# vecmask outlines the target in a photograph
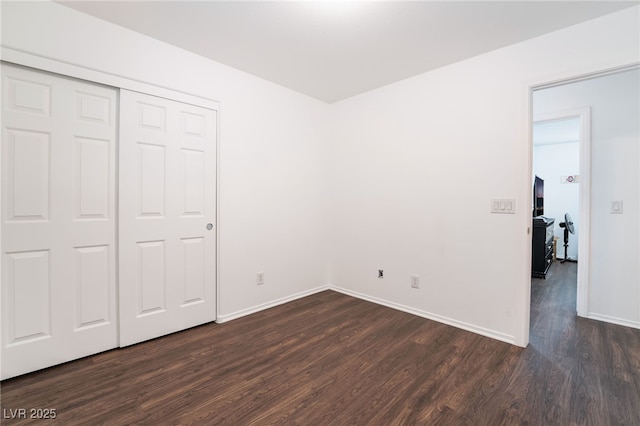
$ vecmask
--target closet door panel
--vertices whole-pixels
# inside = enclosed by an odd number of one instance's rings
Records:
[[[2,319],[2,379],[7,378],[105,350],[117,346],[115,239],[115,195],[116,109],[117,93],[115,89],[4,64],[2,68]]]
[[[215,320],[216,316],[216,231],[211,225],[215,224],[216,174],[216,111],[148,95],[122,90],[120,116],[120,175],[119,234],[120,254],[119,258],[120,344],[124,346]]]

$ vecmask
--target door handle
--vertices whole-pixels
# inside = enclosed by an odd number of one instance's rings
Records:
[[[210,231],[213,229],[213,225],[212,223],[208,223],[206,226],[206,229]]]

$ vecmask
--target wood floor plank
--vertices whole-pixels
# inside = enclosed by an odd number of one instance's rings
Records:
[[[1,424],[118,425],[132,424],[229,425],[407,425],[411,424],[446,425],[474,424],[481,425],[640,425],[640,330],[579,318],[575,314],[576,264],[554,264],[546,280],[532,280],[531,345],[524,349],[335,292],[327,291],[223,324],[209,324],[122,349],[110,351],[6,381],[1,383],[3,417],[20,408],[56,408],[57,418],[48,422],[3,418]]]

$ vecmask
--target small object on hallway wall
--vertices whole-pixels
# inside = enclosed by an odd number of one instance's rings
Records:
[[[258,272],[257,275],[257,285],[263,285],[264,283],[264,272]]]
[[[561,176],[561,184],[568,184],[579,183],[579,175],[570,175],[566,176]]]
[[[622,214],[623,212],[623,201],[621,200],[615,200],[611,202],[611,214]]]
[[[378,277],[379,279],[383,279],[384,275],[383,277],[383,271],[384,270],[380,269],[378,271]]]

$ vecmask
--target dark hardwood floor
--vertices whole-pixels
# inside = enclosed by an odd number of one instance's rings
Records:
[[[39,424],[83,425],[166,424],[229,425],[299,424],[304,425],[588,425],[640,425],[640,330],[575,317],[575,264],[554,264],[546,280],[533,280],[531,344],[524,349],[333,292],[327,291],[224,324],[210,324],[123,349],[114,350],[2,382],[3,418],[16,409],[56,408],[57,419]],[[28,424],[31,420],[3,419],[3,424]]]

